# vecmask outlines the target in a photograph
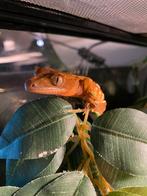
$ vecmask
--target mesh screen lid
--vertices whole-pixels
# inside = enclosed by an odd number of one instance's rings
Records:
[[[107,25],[123,30],[133,33],[146,33],[147,31],[147,0],[20,0],[18,1],[30,3],[36,5],[46,8],[50,8],[77,16]]]

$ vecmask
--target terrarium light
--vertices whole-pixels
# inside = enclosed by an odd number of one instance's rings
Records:
[[[0,93],[2,93],[6,92],[6,89],[0,88]]]

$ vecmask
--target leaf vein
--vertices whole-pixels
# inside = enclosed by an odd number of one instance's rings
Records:
[[[123,173],[127,175],[129,175],[133,177],[143,177],[141,178],[147,177],[145,174],[145,176],[141,175],[136,175],[132,173],[125,171],[124,171],[119,168],[115,166],[104,158],[103,155],[101,155],[97,150],[96,152],[100,158],[108,164],[113,167],[117,170],[118,170]]]
[[[102,129],[105,133],[106,132],[112,135],[118,135],[116,136],[125,138],[139,142],[141,142],[147,144],[147,140],[145,140],[141,138],[135,137],[137,136],[128,135],[124,133],[115,131],[116,130],[110,129],[109,129],[105,127],[98,126],[94,124],[93,127],[94,127],[98,128],[102,133]]]

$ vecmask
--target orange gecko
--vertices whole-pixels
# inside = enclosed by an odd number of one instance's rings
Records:
[[[58,70],[48,67],[41,67],[36,69],[36,71],[35,76],[28,80],[25,84],[25,89],[33,93],[45,94],[49,94],[70,97],[75,97],[80,98],[85,102],[85,106],[84,109],[79,109],[68,111],[71,112],[84,112],[84,115],[85,114],[83,123],[77,122],[77,129],[79,138],[81,142],[82,152],[83,150],[85,164],[83,166],[83,171],[85,171],[89,177],[91,175],[90,162],[97,168],[94,156],[93,151],[89,145],[88,144],[86,139],[90,137],[87,132],[87,130],[85,133],[89,112],[93,112],[97,113],[99,115],[103,114],[106,108],[106,102],[104,99],[104,95],[99,85],[93,81],[93,80],[88,77],[75,75],[70,73],[62,72]],[[102,194],[103,195],[107,195],[105,194],[111,191],[112,191],[111,187],[99,172],[98,173],[98,178],[96,179],[92,177],[92,180],[94,184],[98,186]],[[70,152],[72,152],[74,148],[71,148]],[[72,146],[74,147],[79,143],[75,143],[77,144]],[[93,172],[96,172],[95,168]]]
[[[26,88],[29,92],[41,94],[49,94],[62,96],[71,97],[75,97],[80,98],[85,102],[85,106],[83,110],[84,112],[88,109],[89,111],[94,112],[100,115],[105,111],[106,107],[106,102],[104,99],[104,95],[99,85],[93,81],[93,80],[88,77],[75,75],[70,73],[62,72],[58,70],[48,67],[40,67],[36,69],[36,71],[35,76],[28,80],[25,85]]]

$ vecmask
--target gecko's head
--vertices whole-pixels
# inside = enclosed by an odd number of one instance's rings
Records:
[[[75,82],[74,78],[69,74],[64,72],[61,72],[52,68],[48,67],[44,67],[46,68],[38,68],[36,71],[35,76],[28,80],[25,84],[25,89],[30,92],[34,93],[43,94],[51,94],[64,96],[68,96],[69,91],[70,92],[72,84],[76,83]]]
[[[37,70],[36,75],[27,81],[26,81],[25,85],[25,89],[30,92],[34,93],[45,94],[56,94],[56,92],[59,88],[61,91],[64,83],[64,78],[61,73],[60,73],[56,71],[51,69],[50,72],[48,68],[48,72],[40,72],[40,70]]]

